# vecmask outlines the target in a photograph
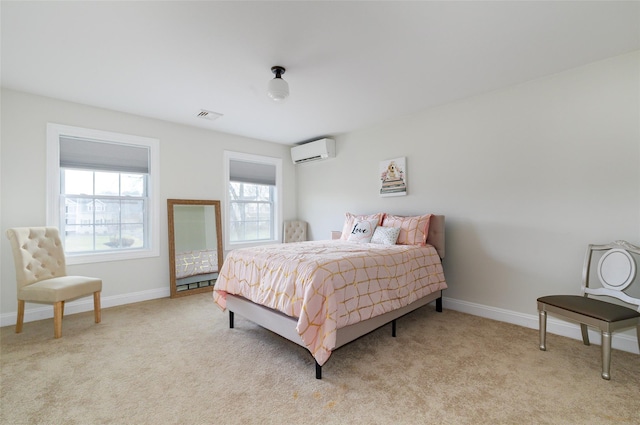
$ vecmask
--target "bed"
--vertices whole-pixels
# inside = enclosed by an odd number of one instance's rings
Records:
[[[176,254],[175,262],[176,284],[177,291],[179,291],[201,287],[210,286],[214,284],[218,277],[218,255],[217,250],[191,250],[180,252]]]
[[[215,303],[223,310],[228,309],[230,327],[234,328],[234,314],[238,314],[308,349],[314,358],[316,366],[316,378],[322,379],[322,366],[336,349],[386,324],[391,323],[393,337],[396,330],[396,319],[435,300],[437,311],[442,311],[442,291],[447,288],[441,262],[444,257],[444,216],[428,214],[427,224],[421,243],[387,245],[348,240],[343,230],[341,240],[303,242],[238,249],[229,253],[220,271],[213,295]],[[391,220],[384,221],[386,217],[399,217],[379,214],[378,228],[398,223]],[[358,220],[349,222],[348,215],[344,230],[349,229]],[[370,220],[375,228],[377,219]]]

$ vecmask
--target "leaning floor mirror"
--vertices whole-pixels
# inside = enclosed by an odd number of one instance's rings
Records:
[[[216,200],[193,200],[167,199],[168,219],[170,279],[171,289],[171,298],[212,291],[223,261],[220,202]]]

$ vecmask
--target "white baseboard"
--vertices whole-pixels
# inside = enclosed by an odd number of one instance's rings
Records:
[[[101,308],[106,308],[166,297],[170,297],[170,292],[169,288],[163,288],[113,296],[101,297]],[[25,308],[24,323],[46,319],[53,318],[53,309],[52,305],[43,305],[32,308]],[[93,311],[93,297],[87,297],[65,303],[64,310],[65,315],[89,311]],[[16,324],[17,312],[13,312],[0,315],[0,326],[12,326]],[[27,302],[27,306],[31,305]]]
[[[537,315],[530,315],[517,312],[469,302],[443,297],[443,308],[454,310],[473,315],[522,326],[534,329],[539,329],[539,320]],[[568,337],[573,339],[582,340],[581,332],[578,324],[557,319],[548,316],[547,321],[547,332],[558,335]],[[636,338],[625,334],[615,333],[612,338],[612,347],[620,350],[639,354],[638,342]],[[601,341],[601,336],[599,332],[589,329],[589,339],[592,344],[600,345]],[[536,347],[540,344],[537,337],[532,343]]]

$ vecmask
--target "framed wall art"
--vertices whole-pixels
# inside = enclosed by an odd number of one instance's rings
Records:
[[[379,177],[381,181],[380,196],[386,197],[397,196],[403,196],[407,194],[406,157],[400,157],[390,160],[382,161],[380,162]]]

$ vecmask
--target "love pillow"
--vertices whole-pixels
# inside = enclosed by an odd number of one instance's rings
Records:
[[[377,219],[377,225],[381,225],[384,217],[384,213],[379,213],[367,215],[355,215],[348,212],[345,215],[345,219],[340,240],[348,240],[352,230],[357,221],[368,220],[372,220]]]
[[[378,218],[371,220],[364,220],[356,221],[352,228],[347,240],[351,242],[364,243],[369,243],[373,236],[375,230],[378,224]]]

